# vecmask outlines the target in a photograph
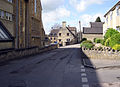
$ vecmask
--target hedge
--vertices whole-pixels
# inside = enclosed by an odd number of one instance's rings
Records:
[[[120,44],[117,44],[113,46],[112,49],[117,50],[119,50],[120,52]]]
[[[93,48],[94,47],[94,43],[93,45],[92,41],[88,40],[84,41],[81,43],[82,48],[83,47],[88,48]]]

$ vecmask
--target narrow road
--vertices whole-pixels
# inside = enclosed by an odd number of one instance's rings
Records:
[[[0,66],[0,87],[94,87],[90,84],[95,83],[99,83],[96,72],[94,70],[85,68],[82,64],[81,60],[81,56],[80,45],[78,44],[76,45],[72,45],[64,47],[54,50],[38,55],[26,58],[20,59],[22,60],[17,60],[11,61],[7,64],[3,66]],[[99,87],[101,86],[96,86]]]

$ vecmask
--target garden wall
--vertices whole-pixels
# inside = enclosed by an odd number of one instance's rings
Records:
[[[82,50],[84,53],[88,58],[99,59],[120,59],[120,51],[116,51],[110,48],[98,49],[92,48],[94,49],[87,49],[82,47]]]
[[[34,47],[21,49],[13,49],[1,50],[0,53],[0,62],[8,61],[9,60],[21,58],[27,56],[38,54],[44,52],[52,50],[58,48],[58,46],[56,45],[50,45],[52,46],[48,46],[43,48]]]

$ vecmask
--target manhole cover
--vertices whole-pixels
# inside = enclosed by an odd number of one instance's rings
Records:
[[[26,87],[26,85],[25,81],[21,80],[19,81],[13,81],[9,83],[11,84],[7,87]]]

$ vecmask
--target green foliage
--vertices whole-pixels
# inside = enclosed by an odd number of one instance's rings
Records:
[[[101,50],[102,49],[101,45],[100,47],[97,47],[97,49]]]
[[[101,39],[100,42],[103,46],[105,44],[105,40],[103,39]]]
[[[112,28],[108,29],[104,37],[105,41],[109,38],[113,36],[114,35],[120,33],[118,31]]]
[[[97,43],[101,43],[103,46],[105,42],[104,39],[94,38],[94,42]]]
[[[96,38],[95,37],[93,41],[95,42]]]
[[[120,52],[120,44],[117,44],[113,46],[112,49],[117,50],[119,50]]]
[[[109,44],[110,38],[108,38],[105,42],[105,46],[109,46]]]
[[[82,48],[83,47],[88,48],[93,48],[94,47],[94,43],[93,45],[92,41],[88,40],[84,41],[81,43]]]
[[[114,35],[110,38],[109,42],[109,46],[112,47],[117,44],[120,44],[120,33]]]
[[[88,39],[86,38],[82,38],[81,42],[86,41]]]
[[[95,22],[101,22],[100,16],[99,18],[98,16]]]

